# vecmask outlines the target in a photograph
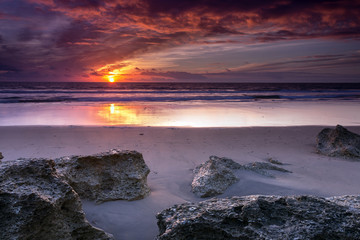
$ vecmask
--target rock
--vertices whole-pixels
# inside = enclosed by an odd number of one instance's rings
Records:
[[[57,175],[54,165],[54,161],[43,159],[24,159],[20,160],[0,163],[0,239],[9,239],[14,240],[31,239],[42,240],[53,239],[72,240],[79,239],[98,240],[113,239],[111,235],[107,234],[101,230],[93,227],[86,221],[85,217],[79,197],[67,183]]]
[[[141,153],[134,151],[126,151],[112,150],[108,152],[89,156],[79,156],[65,157],[55,160],[56,164],[56,168],[59,172],[81,197],[98,202],[114,200],[135,200],[142,199],[151,192],[147,184],[147,177],[150,171],[148,167],[145,163]]]
[[[245,165],[242,166],[241,169],[253,171],[259,174],[269,177],[274,177],[272,174],[265,170],[271,170],[290,173],[292,172],[285,169],[274,165],[269,163],[263,162],[252,162],[254,163],[249,163]]]
[[[322,154],[330,156],[342,156],[356,158],[360,158],[360,135],[353,133],[349,131],[345,128],[338,124],[335,129],[326,128],[321,131],[317,136],[317,151]]]
[[[277,160],[272,158],[268,158],[267,161],[272,164],[279,165],[285,165],[283,163]]]
[[[4,158],[1,152],[0,153],[0,159],[3,159]]]
[[[157,215],[159,232],[158,240],[209,239],[316,239],[325,239],[329,240],[342,239],[346,239],[350,240],[360,239],[360,210],[338,205],[323,198],[307,196],[291,196],[287,197],[273,196],[246,196],[242,197],[234,197],[226,199],[212,199],[195,204],[191,203],[185,203],[180,205],[176,205],[163,211]]]
[[[335,203],[339,205],[346,206],[351,208],[355,208],[360,209],[360,195],[346,195],[342,196],[338,196],[330,197],[326,198],[326,199]]]
[[[221,158],[214,156],[210,156],[210,159],[204,163],[197,166],[194,170],[195,175],[191,185],[192,186],[192,190],[197,196],[202,197],[208,197],[217,195],[222,193],[231,185],[238,181],[232,170],[241,168],[241,165],[228,158]]]
[[[230,186],[238,181],[238,179],[235,175],[235,171],[240,169],[253,171],[259,174],[269,177],[275,177],[266,170],[272,170],[284,172],[291,172],[287,170],[266,162],[257,162],[251,163],[244,165],[239,164],[228,158],[220,158],[216,156],[210,156],[210,159],[204,163],[201,164],[194,169],[194,178],[191,185],[192,187],[192,191],[199,197],[210,197],[215,196],[221,194]]]

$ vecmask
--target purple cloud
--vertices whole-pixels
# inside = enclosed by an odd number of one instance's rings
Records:
[[[92,70],[111,64],[115,64],[148,53],[153,53],[188,44],[227,44],[232,45],[319,38],[328,39],[345,39],[360,40],[360,2],[347,0],[339,1],[302,1],[298,0],[288,1],[278,0],[274,1],[256,0],[237,1],[233,0],[202,0],[196,1],[184,0],[180,1],[150,0],[129,1],[119,0],[56,0],[52,1],[44,0],[5,0],[0,3],[0,70],[0,80],[17,80],[21,79],[40,80],[49,80],[49,76],[63,80],[80,79],[84,76],[97,76]],[[185,74],[181,71],[165,71],[163,77],[173,75],[174,80],[178,78],[204,80],[206,76],[199,77]],[[231,36],[231,40],[214,41],[209,39],[218,36]],[[349,60],[346,64],[354,64]],[[228,67],[223,69],[232,70]]]

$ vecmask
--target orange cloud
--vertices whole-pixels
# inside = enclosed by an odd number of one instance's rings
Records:
[[[90,80],[86,76],[96,79],[107,74],[99,69],[125,62],[145,54],[159,52],[179,46],[197,44],[227,44],[231,45],[313,38],[346,39],[360,40],[360,2],[351,0],[333,1],[319,1],[281,0],[271,1],[263,0],[241,1],[234,0],[222,1],[205,0],[201,1],[185,0],[178,1],[158,0],[138,0],[134,1],[118,0],[25,0],[18,1],[5,0],[0,3],[0,18],[2,22],[0,34],[0,65],[20,70],[4,73],[8,77],[30,77],[36,79],[46,79],[50,78],[65,79],[64,75],[73,76],[83,80]],[[210,37],[229,36],[230,40],[210,41]],[[123,73],[132,74],[131,68],[136,68],[136,63]]]

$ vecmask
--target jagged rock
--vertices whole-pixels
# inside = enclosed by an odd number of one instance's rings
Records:
[[[202,197],[208,197],[217,195],[222,193],[231,185],[238,181],[232,170],[233,169],[240,169],[241,165],[228,158],[221,158],[214,156],[210,156],[210,159],[204,163],[201,164],[194,169],[195,175],[191,185],[192,186],[192,190],[197,196]]]
[[[0,239],[15,240],[31,239],[42,240],[54,239],[71,240],[79,239],[98,240],[113,239],[111,235],[107,234],[101,230],[93,227],[86,221],[85,217],[79,197],[67,183],[57,175],[54,165],[54,161],[43,159],[24,159],[20,160],[0,163]]]
[[[272,158],[268,158],[267,161],[272,164],[279,165],[285,165],[283,163],[277,160]]]
[[[142,199],[151,192],[147,184],[147,176],[150,171],[148,167],[145,163],[141,153],[134,151],[126,151],[112,150],[108,152],[89,156],[79,156],[65,157],[55,160],[56,164],[56,168],[59,172],[81,197],[99,202],[114,200],[135,200]]]
[[[0,153],[0,159],[3,159],[4,158],[1,152]]]
[[[273,196],[245,196],[243,197],[234,197],[227,199],[212,199],[195,204],[191,203],[185,203],[180,205],[176,205],[163,211],[157,215],[159,231],[158,240],[213,239],[270,239],[325,239],[329,240],[342,239],[352,240],[360,239],[360,210],[339,205],[322,198],[307,196],[291,196],[287,197]]]
[[[360,195],[346,195],[342,196],[338,196],[330,197],[326,198],[326,199],[335,203],[339,205],[346,206],[351,208],[355,208],[360,209]]]
[[[322,154],[330,156],[340,156],[360,158],[360,135],[353,133],[349,131],[345,128],[338,124],[335,129],[326,128],[321,131],[317,136],[317,151]]]
[[[202,197],[208,197],[215,196],[221,194],[230,186],[238,181],[238,179],[235,175],[234,171],[240,169],[253,171],[259,174],[269,177],[275,177],[266,170],[272,170],[284,172],[291,172],[287,170],[266,162],[256,162],[243,165],[239,164],[228,158],[220,158],[216,156],[210,156],[210,159],[204,163],[201,164],[194,169],[194,178],[191,185],[192,186],[192,190],[197,196]]]
[[[274,177],[272,174],[265,170],[271,170],[283,172],[291,173],[291,171],[285,169],[274,165],[269,163],[263,162],[252,162],[254,163],[249,163],[245,165],[242,166],[241,169],[253,171],[259,174],[270,177]]]

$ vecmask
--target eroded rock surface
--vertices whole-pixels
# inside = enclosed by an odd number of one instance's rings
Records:
[[[271,158],[266,159],[269,163],[277,165],[285,165],[283,163],[275,159],[270,157]]]
[[[241,166],[241,169],[253,171],[259,174],[269,177],[275,177],[271,173],[266,170],[269,170],[284,172],[291,173],[291,171],[285,169],[277,166],[273,163],[261,162],[252,162],[254,163],[249,163]]]
[[[73,240],[78,239],[91,240],[95,239],[100,240],[108,240],[114,238],[101,230],[93,227],[86,221],[79,197],[67,183],[59,177],[54,167],[54,161],[45,159],[23,159],[14,161],[4,162],[0,164],[0,239],[23,240],[45,240],[52,239]]]
[[[80,156],[64,157],[56,160],[56,168],[59,172],[81,197],[99,202],[114,200],[133,200],[142,199],[151,192],[147,184],[147,177],[150,171],[148,167],[145,163],[141,153],[134,151],[126,151],[112,150],[104,153],[88,156]]]
[[[346,195],[342,196],[338,196],[330,197],[326,198],[326,199],[335,203],[339,205],[346,206],[351,208],[355,208],[360,209],[360,195]]]
[[[197,196],[202,197],[208,197],[217,195],[222,193],[231,185],[238,181],[238,178],[234,174],[232,170],[241,168],[241,165],[228,158],[221,158],[214,156],[210,156],[210,159],[204,163],[201,164],[194,169],[195,175],[191,185],[192,186],[192,190]]]
[[[194,169],[194,177],[191,185],[192,187],[192,191],[199,197],[208,197],[215,196],[221,194],[230,186],[238,181],[238,179],[235,174],[235,170],[249,170],[268,177],[274,177],[268,170],[272,170],[284,172],[291,172],[287,170],[270,163],[264,162],[258,162],[250,163],[243,165],[239,164],[228,158],[222,158],[215,156],[210,156],[210,159],[204,163],[201,164]]]
[[[347,206],[342,206],[322,198],[307,196],[292,196],[288,197],[272,196],[245,196],[243,197],[235,197],[224,199],[212,199],[195,204],[189,203],[174,206],[161,212],[157,215],[159,231],[158,240],[213,239],[288,239],[325,239],[329,240],[342,239],[346,239],[350,240],[360,239],[360,210],[357,208],[351,208]]]
[[[356,158],[360,158],[360,135],[353,133],[349,131],[345,128],[338,124],[335,129],[326,128],[321,131],[317,136],[317,149],[319,153],[330,156],[342,156]]]

